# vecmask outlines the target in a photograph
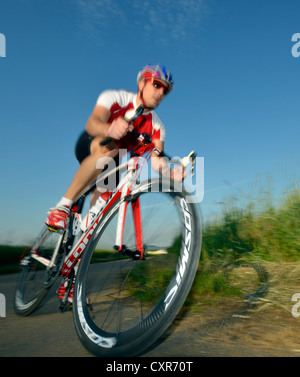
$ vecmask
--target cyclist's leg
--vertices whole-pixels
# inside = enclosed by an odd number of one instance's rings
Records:
[[[76,148],[76,156],[81,159],[83,158],[77,171],[72,181],[65,194],[57,204],[54,209],[49,212],[46,222],[47,225],[53,228],[61,228],[65,230],[70,210],[74,200],[82,191],[86,187],[95,181],[97,177],[104,169],[97,169],[97,161],[102,157],[114,158],[118,153],[118,149],[114,147],[107,148],[100,144],[104,137],[96,137],[91,140],[83,134],[79,139]]]
[[[106,201],[110,195],[111,191],[118,185],[119,181],[119,172],[116,172],[116,177],[111,177],[109,183],[107,178],[103,182],[102,188],[101,186],[101,182],[97,182],[97,189],[95,189],[91,196],[91,203],[90,201],[91,206],[95,204],[100,195]],[[90,154],[97,154],[101,157],[101,152],[102,148],[100,144],[103,138],[99,137],[99,138],[95,137],[91,143],[90,148]],[[110,150],[111,151],[108,156],[114,159],[113,167],[119,167],[119,150],[117,147]],[[103,170],[103,172],[109,169],[107,165]],[[102,171],[98,169],[97,172],[102,172]],[[99,174],[96,175],[96,179]]]
[[[64,197],[69,199],[73,201],[78,194],[88,185],[95,181],[97,177],[104,169],[97,169],[97,161],[102,157],[109,157],[114,158],[118,153],[118,148],[109,149],[105,146],[101,146],[100,143],[103,139],[102,137],[95,137],[91,143],[90,149],[91,153],[82,161],[71,183],[64,196]]]
[[[85,130],[79,137],[75,147],[75,154],[76,158],[80,164],[81,164],[84,159],[91,154],[91,145],[94,139],[94,137],[90,136]],[[100,194],[97,190],[94,190],[94,191],[91,196],[90,202],[90,206],[94,205]],[[97,144],[97,142],[93,142],[93,151],[96,150]]]

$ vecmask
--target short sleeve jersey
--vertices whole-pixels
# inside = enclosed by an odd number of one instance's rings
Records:
[[[127,111],[137,108],[136,101],[137,95],[131,92],[123,90],[106,90],[99,96],[96,104],[104,106],[110,111],[111,115],[109,122],[110,124],[115,119],[119,117],[124,117]],[[145,133],[150,136],[151,140],[157,139],[164,142],[166,135],[165,126],[154,110],[143,112],[143,114],[133,123],[134,128],[140,133]],[[130,150],[137,143],[130,133],[120,140],[119,147],[123,147]]]

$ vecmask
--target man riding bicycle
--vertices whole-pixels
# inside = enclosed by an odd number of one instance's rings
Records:
[[[122,90],[106,90],[99,97],[92,113],[87,122],[85,131],[78,140],[76,147],[76,156],[80,164],[71,184],[62,198],[57,204],[55,208],[50,210],[46,223],[49,227],[57,229],[65,229],[72,204],[77,195],[89,184],[95,181],[102,171],[96,168],[97,161],[102,157],[109,157],[116,158],[120,147],[131,151],[138,142],[131,134],[134,128],[140,133],[147,133],[152,141],[159,150],[164,151],[165,133],[165,127],[154,110],[173,88],[173,79],[171,74],[165,67],[158,65],[148,65],[138,73],[137,80],[138,88],[136,94]],[[181,167],[176,167],[171,170],[163,158],[151,158],[152,167],[161,174],[165,175],[170,174],[171,179],[182,180],[185,174]],[[143,114],[130,125],[123,117],[128,110],[136,109],[143,104],[144,110]],[[114,141],[107,146],[102,146],[101,142],[108,137]],[[103,192],[103,200],[108,199]]]

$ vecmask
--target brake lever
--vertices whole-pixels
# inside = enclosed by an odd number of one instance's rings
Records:
[[[188,156],[182,158],[181,160],[181,164],[185,169],[189,164],[193,165],[191,167],[191,175],[194,176],[194,172],[195,164],[196,157],[197,155],[195,151],[191,151]]]

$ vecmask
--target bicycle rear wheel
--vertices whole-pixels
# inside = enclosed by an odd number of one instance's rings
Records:
[[[50,231],[45,225],[33,245],[24,250],[20,263],[22,269],[20,274],[15,293],[14,307],[16,314],[25,316],[30,314],[39,307],[47,294],[48,291],[55,281],[59,274],[64,258],[64,253],[62,252],[61,245],[63,237],[63,234]],[[57,251],[56,257],[53,261],[53,266],[50,262],[54,253],[56,249]]]
[[[118,252],[112,248],[116,231],[117,213],[122,200],[118,200],[105,216],[92,235],[78,270],[74,293],[73,312],[76,330],[83,345],[92,353],[99,356],[131,356],[139,354],[153,343],[170,325],[181,308],[191,288],[197,269],[200,257],[201,241],[201,233],[200,218],[197,206],[187,202],[184,192],[176,192],[166,184],[158,181],[141,183],[138,189],[131,197],[126,199],[130,202],[139,198],[142,212],[142,229],[145,258],[143,260],[132,257],[130,251],[136,250],[135,232],[129,204],[124,229],[123,252]]]

